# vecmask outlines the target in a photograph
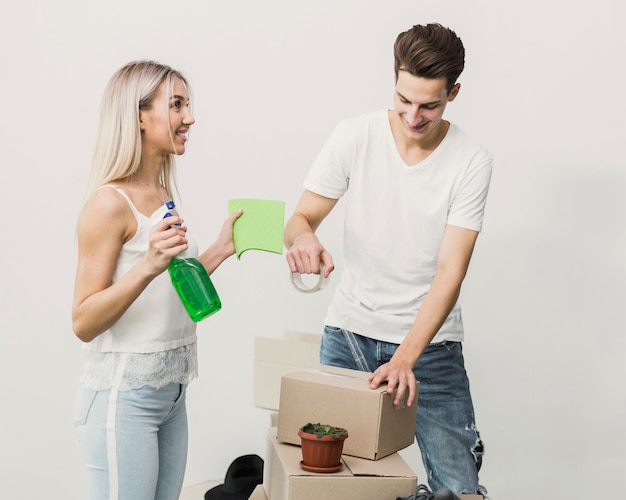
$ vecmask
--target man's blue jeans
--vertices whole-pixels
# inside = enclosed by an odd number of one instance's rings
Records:
[[[475,425],[473,405],[460,342],[444,342],[431,344],[420,358],[413,370],[416,378],[420,383],[415,434],[431,490],[447,488],[457,493],[486,494],[486,489],[478,484],[478,472],[482,464],[483,444]],[[389,361],[399,345],[367,338],[332,326],[326,326],[321,346],[320,357],[321,364],[372,372],[379,366]]]

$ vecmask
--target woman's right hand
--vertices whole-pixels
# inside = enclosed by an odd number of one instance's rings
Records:
[[[151,272],[155,276],[165,271],[174,257],[188,249],[188,241],[186,237],[187,227],[183,225],[184,221],[178,216],[171,216],[159,221],[150,231],[148,250],[144,258],[144,262],[148,265]]]

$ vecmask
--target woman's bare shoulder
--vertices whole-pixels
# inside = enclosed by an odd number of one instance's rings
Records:
[[[96,190],[87,200],[80,215],[78,228],[79,233],[90,234],[98,233],[111,235],[116,233],[121,236],[122,240],[125,241],[136,231],[136,221],[128,202],[123,195],[113,186],[108,185]]]

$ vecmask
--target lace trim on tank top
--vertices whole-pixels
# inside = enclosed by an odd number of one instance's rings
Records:
[[[90,389],[99,391],[111,389],[114,381],[114,375],[121,369],[123,373],[118,390],[123,391],[149,386],[158,389],[170,383],[188,384],[198,376],[197,343],[194,343],[166,351],[150,353],[103,352],[84,350],[83,354],[84,372],[80,379],[81,383]]]

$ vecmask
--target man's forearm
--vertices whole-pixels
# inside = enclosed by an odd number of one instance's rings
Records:
[[[438,332],[455,305],[460,294],[461,280],[453,278],[448,278],[441,276],[434,279],[430,289],[425,298],[413,324],[402,345],[402,351],[406,350],[405,355],[415,359],[412,362],[416,362]]]
[[[284,243],[287,249],[291,247],[297,237],[305,233],[312,233],[314,232],[308,220],[302,214],[295,213],[289,220],[284,231]]]

